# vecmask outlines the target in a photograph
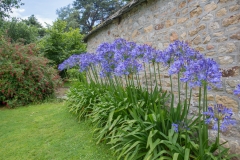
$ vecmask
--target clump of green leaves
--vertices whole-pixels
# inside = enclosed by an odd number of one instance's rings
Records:
[[[68,99],[67,103],[70,111],[71,112],[77,115],[78,118],[81,119],[88,117],[91,112],[92,112],[93,108],[93,106],[99,102],[99,97],[104,93],[104,89],[103,88],[96,85],[88,85],[84,83],[76,83],[70,88],[70,92],[68,92]]]
[[[53,23],[53,26],[51,26],[47,29],[45,37],[44,37],[40,40],[39,45],[43,55],[47,58],[51,60],[52,60],[54,66],[55,65],[56,66],[63,62],[63,61],[71,55],[74,54],[78,53],[78,54],[86,51],[86,46],[83,42],[83,35],[81,35],[79,29],[74,29],[70,28],[68,31],[66,22],[59,20],[58,20]]]
[[[25,21],[15,18],[13,18],[9,21],[2,21],[2,25],[1,29],[3,33],[2,34],[10,38],[12,42],[21,42],[25,44],[29,44],[37,41],[38,37],[38,28],[34,26],[29,26]]]
[[[19,43],[11,43],[10,39],[3,38],[2,36],[0,46],[0,101],[10,107],[14,107],[19,106],[26,105],[30,103],[42,101],[52,95],[53,95],[55,89],[61,82],[57,71],[48,65],[49,60],[39,55],[39,51],[35,44],[26,45]]]

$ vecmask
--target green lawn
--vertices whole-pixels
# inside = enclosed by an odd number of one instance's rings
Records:
[[[71,159],[92,160],[112,160],[116,159],[113,155],[108,146],[103,144],[99,145],[95,145],[95,140],[92,138],[94,129],[89,122],[77,122],[76,118],[70,114],[64,105],[64,103],[47,103],[40,105],[35,105],[13,109],[0,109],[0,160],[32,160],[30,159],[39,160],[52,159],[61,160]]]

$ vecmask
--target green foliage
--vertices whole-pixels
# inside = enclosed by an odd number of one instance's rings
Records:
[[[75,0],[72,8],[70,4],[57,10],[56,11],[57,14],[59,19],[64,21],[67,22],[67,28],[81,28],[81,33],[87,33],[92,30],[95,26],[102,22],[117,10],[119,9],[128,2],[130,1],[128,0],[79,0]]]
[[[73,28],[74,29],[80,28],[79,16],[79,12],[73,8],[72,9],[70,5],[63,7],[57,10],[56,12],[58,16],[59,19],[65,21],[67,24],[67,29]]]
[[[38,22],[37,18],[33,15],[32,15],[28,17],[29,18],[22,21],[26,23],[26,25],[30,26],[34,26],[38,28],[42,28],[42,24],[41,26],[40,22]]]
[[[134,160],[155,160],[159,159],[163,160],[167,159],[172,160],[190,160],[199,159],[214,160],[218,158],[214,154],[220,147],[222,158],[225,159],[230,159],[235,155],[227,155],[228,149],[218,145],[217,142],[211,144],[204,149],[203,155],[199,155],[200,142],[199,137],[198,127],[204,124],[200,117],[194,117],[186,119],[188,112],[188,106],[187,101],[180,103],[175,107],[168,106],[170,94],[161,90],[161,88],[156,87],[150,94],[147,90],[135,87],[131,85],[124,87],[118,85],[109,79],[108,83],[95,83],[93,79],[90,79],[89,84],[84,81],[72,87],[68,95],[68,101],[70,112],[77,114],[78,118],[89,118],[96,127],[95,132],[97,143],[103,142],[107,142],[115,152],[119,159]],[[179,121],[178,133],[174,132],[172,124]],[[174,97],[172,94],[171,98],[174,102]]]
[[[85,118],[91,113],[93,109],[93,105],[97,104],[99,102],[98,98],[104,93],[104,89],[100,87],[95,86],[87,85],[83,83],[79,82],[80,83],[77,83],[70,88],[70,92],[68,94],[68,100],[67,102],[70,112],[76,114],[79,119]]]
[[[42,101],[52,95],[53,95],[54,91],[58,84],[60,84],[60,80],[56,70],[49,66],[48,63],[49,61],[45,58],[39,56],[39,51],[35,44],[24,45],[19,43],[12,43],[4,38],[1,38],[0,48],[0,92],[0,102],[6,104],[10,107],[14,107],[28,104],[34,102],[38,102]]]
[[[0,7],[0,19],[2,19],[6,17],[9,17],[8,13],[11,12],[12,12],[12,8],[18,8],[22,5],[24,4],[20,2],[22,1],[20,0],[1,0]]]
[[[69,31],[66,31],[66,22],[60,20],[56,20],[51,27],[47,29],[47,33],[45,37],[41,39],[39,45],[44,56],[49,59],[53,61],[54,65],[56,66],[62,62],[72,54],[85,52],[87,46],[83,43],[82,38],[83,40],[83,35],[81,35],[79,29],[71,29],[70,27]]]
[[[78,82],[84,82],[86,79],[86,75],[84,73],[82,74],[79,73],[79,69],[78,69],[74,67],[75,68],[67,69],[65,75],[66,73],[66,78],[68,78],[68,80]]]
[[[3,27],[1,28],[4,35],[10,38],[12,42],[23,42],[24,44],[28,44],[36,41],[38,37],[38,28],[37,28],[34,26],[29,26],[25,24],[26,23],[18,19],[14,18],[12,18],[11,21],[3,21]]]
[[[22,22],[23,22],[29,27],[33,27],[37,28],[38,36],[38,38],[40,38],[44,37],[46,33],[46,29],[42,27],[41,23],[39,22],[38,22],[37,18],[33,15],[30,16],[26,19],[22,20]]]

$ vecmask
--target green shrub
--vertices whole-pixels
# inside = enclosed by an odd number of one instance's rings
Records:
[[[94,85],[78,82],[71,87],[70,90],[67,95],[68,97],[67,104],[71,113],[78,115],[76,116],[80,119],[88,117],[91,112],[92,112],[93,108],[93,106],[99,102],[99,98],[103,93],[104,95],[104,89],[101,87]]]
[[[39,56],[39,52],[37,47],[33,44],[25,45],[17,43],[12,43],[7,39],[2,37],[0,45],[0,101],[10,107],[25,105],[34,102],[39,102],[43,100],[52,95],[53,95],[55,88],[59,85],[61,81],[58,75],[56,70],[48,66],[48,59]]]
[[[66,30],[66,22],[59,20],[58,20],[54,22],[52,26],[48,28],[46,32],[46,36],[43,37],[38,44],[44,56],[52,61],[52,65],[58,66],[61,63],[67,58],[72,55],[78,53],[78,54],[86,51],[86,44],[83,43],[83,35],[81,35],[79,29],[71,29],[67,31]]]
[[[3,25],[1,28],[2,31],[3,29],[4,34],[11,38],[11,41],[14,42],[22,42],[25,44],[29,44],[35,42],[37,42],[36,41],[38,37],[38,28],[34,26],[28,26],[25,22],[21,20],[16,18],[13,18],[9,21],[3,21]]]

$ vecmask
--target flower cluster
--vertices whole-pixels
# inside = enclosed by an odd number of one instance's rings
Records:
[[[222,132],[226,131],[229,126],[237,124],[236,123],[236,121],[232,119],[233,112],[232,109],[227,108],[221,104],[218,104],[213,107],[215,108],[209,107],[207,112],[203,112],[203,115],[206,115],[207,117],[205,121],[206,125],[207,124],[213,123],[213,128],[214,130],[218,130],[218,128],[219,127]],[[218,126],[218,123],[219,122],[220,122],[220,126]]]
[[[80,70],[81,72],[85,71],[89,70],[88,69],[91,65],[95,65],[98,61],[97,56],[96,58],[95,54],[91,53],[84,53],[86,54],[82,54],[80,55],[79,64]]]
[[[122,39],[117,39],[117,40],[113,42],[113,46],[115,46],[115,52],[114,59],[117,65],[114,71],[114,74],[117,76],[127,75],[131,74],[135,74],[142,70],[142,66],[139,61],[136,57],[138,56],[135,48],[137,47],[137,44],[133,42],[128,42]]]
[[[220,71],[219,65],[214,60],[207,58],[201,58],[199,59],[190,61],[188,65],[186,66],[186,70],[183,74],[183,78],[180,79],[184,82],[189,82],[190,87],[201,86],[203,82],[208,82],[206,83],[211,84],[219,88],[220,86],[221,88],[221,79],[222,75]],[[211,87],[209,86],[208,86],[209,88]]]
[[[96,54],[90,54],[88,53],[80,55],[74,55],[69,58],[59,65],[59,70],[62,70],[68,67],[72,67],[75,65],[79,64],[80,68],[80,71],[86,71],[90,65],[94,65],[100,68],[100,73],[99,73],[101,77],[112,77],[112,75],[120,76],[133,74],[137,73],[143,69],[142,64],[145,63],[160,63],[165,66],[169,66],[169,75],[176,74],[182,74],[181,81],[184,82],[188,82],[191,88],[204,85],[202,84],[207,82],[209,89],[211,84],[217,87],[221,87],[221,73],[218,64],[213,60],[205,57],[197,51],[189,47],[188,44],[180,41],[175,41],[174,43],[170,44],[168,48],[163,51],[157,50],[147,45],[138,45],[133,42],[129,42],[121,38],[116,40],[112,43],[102,43],[97,49]]]
[[[240,95],[240,84],[238,84],[235,89],[234,92],[235,95]],[[239,97],[240,99],[240,96]]]
[[[97,51],[97,55],[96,56],[98,60],[99,63],[100,61],[101,68],[100,75],[101,77],[110,76],[112,72],[113,72],[116,67],[117,62],[115,61],[114,60],[114,53],[115,55],[114,49],[115,49],[113,45],[108,43],[104,43],[102,44],[98,47],[96,53]]]
[[[73,55],[71,56],[58,66],[58,70],[62,71],[62,70],[66,69],[71,68],[79,64],[80,63],[80,59],[81,55]]]

